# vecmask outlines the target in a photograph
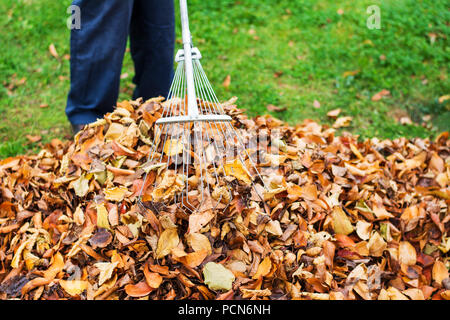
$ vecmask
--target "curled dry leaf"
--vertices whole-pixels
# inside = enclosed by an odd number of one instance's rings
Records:
[[[156,289],[160,286],[163,280],[163,279],[159,273],[152,272],[148,272],[148,270],[146,269],[144,269],[144,273],[146,282],[151,288]]]
[[[131,297],[143,297],[148,295],[154,290],[145,282],[147,281],[142,281],[134,285],[133,284],[129,284],[125,286],[125,293]]]
[[[363,220],[359,220],[356,224],[356,232],[359,237],[363,240],[368,240],[370,237],[371,227],[372,229],[372,224]]]

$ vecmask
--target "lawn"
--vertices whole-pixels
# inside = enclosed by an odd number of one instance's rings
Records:
[[[450,116],[450,86],[448,71],[450,52],[448,44],[450,13],[447,0],[338,1],[288,0],[220,0],[212,1],[188,0],[193,41],[202,51],[204,68],[220,100],[238,96],[238,105],[252,116],[269,112],[281,119],[294,123],[309,118],[331,125],[333,120],[326,114],[331,110],[341,108],[341,115],[354,117],[350,126],[344,129],[364,137],[394,138],[401,137],[433,137],[440,131],[449,130]],[[0,158],[34,151],[42,144],[54,138],[70,138],[69,124],[66,119],[64,110],[69,84],[69,31],[66,25],[70,0],[2,0],[0,4],[0,110],[2,117],[0,124]],[[130,99],[132,91],[133,64],[127,51],[123,70],[120,99]],[[366,24],[368,18],[367,7],[374,4],[379,6],[381,14],[381,29],[369,29]],[[381,90],[388,90],[390,94],[377,101],[371,98]],[[267,105],[275,105],[284,111],[267,111]],[[222,85],[228,74],[231,80],[229,86]],[[48,49],[53,44],[57,54]],[[177,37],[182,38],[178,27]]]

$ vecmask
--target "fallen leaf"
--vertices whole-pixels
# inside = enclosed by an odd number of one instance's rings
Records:
[[[442,281],[448,278],[449,276],[449,272],[442,261],[438,260],[434,263],[432,270],[432,276],[433,280],[437,282],[440,285],[442,285]]]
[[[354,228],[350,221],[348,217],[341,207],[334,207],[332,212],[333,226],[334,231],[336,234],[340,234],[347,235],[353,232]]]
[[[450,99],[450,95],[444,95],[438,98],[438,102],[442,104],[443,102]]]
[[[60,280],[59,283],[60,285],[69,295],[74,296],[80,295],[83,291],[87,290],[89,283],[88,281],[78,280]]]
[[[315,100],[314,99],[313,104],[314,108],[318,109],[319,107],[320,109],[321,105],[319,101]]]
[[[287,107],[281,107],[270,104],[266,106],[266,109],[269,111],[275,112],[279,112],[287,110]]]
[[[228,88],[230,86],[231,82],[231,76],[229,75],[228,74],[223,82],[223,86],[226,88]]]
[[[156,258],[158,259],[162,258],[170,253],[172,249],[176,247],[178,245],[179,241],[178,233],[176,228],[171,228],[163,231],[160,236],[158,242],[156,253]]]
[[[51,55],[55,58],[59,58],[59,56],[56,50],[56,48],[54,44],[53,43],[49,45],[49,51]]]
[[[382,256],[382,255],[384,251],[387,247],[387,245],[383,238],[382,238],[378,232],[373,232],[373,233],[368,243],[369,253],[372,256],[378,257]]]
[[[98,228],[100,228],[111,229],[108,219],[108,212],[103,203],[102,203],[98,205],[97,206],[97,224]]]
[[[104,283],[111,278],[112,275],[118,264],[117,260],[116,262],[99,262],[94,264],[94,266],[100,270],[99,281],[99,286],[100,286]]]
[[[200,233],[189,233],[186,237],[186,239],[188,243],[192,248],[195,251],[206,250],[207,254],[211,254],[212,252],[211,244],[208,238],[204,235]]]
[[[123,186],[119,186],[121,187],[116,187],[108,188],[104,189],[105,197],[106,200],[121,202],[125,197],[129,189]]]
[[[255,279],[266,276],[270,271],[272,267],[272,263],[270,258],[267,255],[266,259],[265,257],[261,263],[260,263],[256,272],[252,278]]]
[[[398,260],[399,258],[399,263],[402,263],[408,265],[415,265],[417,260],[417,257],[415,248],[407,241],[401,241],[399,245],[399,255]]]
[[[349,126],[351,121],[353,118],[349,116],[344,116],[346,117],[341,117],[337,118],[335,122],[332,126],[334,128],[348,127]]]
[[[42,138],[41,136],[37,135],[36,136],[30,135],[27,134],[26,137],[31,143],[35,143],[41,140]]]
[[[359,220],[356,224],[356,232],[359,237],[363,240],[368,240],[370,237],[370,232],[372,228],[372,224],[362,220]]]
[[[142,281],[134,285],[133,284],[129,284],[125,286],[125,292],[131,297],[142,297],[146,296],[151,293],[154,289],[149,286],[146,282],[147,281]]]
[[[247,184],[251,184],[252,180],[251,181],[251,176],[247,169],[243,166],[242,162],[235,158],[233,162],[227,162],[224,166],[224,170],[226,175],[228,176],[232,176],[236,178],[241,181],[245,182]]]
[[[160,288],[159,287],[163,281],[163,279],[159,273],[151,272],[146,272],[144,271],[145,279],[148,286],[154,289]],[[143,269],[145,270],[147,269]]]
[[[170,156],[174,156],[183,152],[183,144],[182,140],[170,139],[165,142],[163,150],[166,155]]]
[[[85,176],[83,173],[78,179],[74,181],[72,185],[74,189],[77,196],[79,197],[83,197],[88,193],[89,189],[89,179],[85,178]]]
[[[222,265],[217,263],[212,262],[208,262],[203,268],[204,282],[211,290],[222,290],[226,291],[231,290],[233,281],[236,279],[233,273]]]
[[[381,100],[384,96],[386,96],[390,95],[390,91],[384,89],[372,96],[371,100],[373,101],[377,101]]]

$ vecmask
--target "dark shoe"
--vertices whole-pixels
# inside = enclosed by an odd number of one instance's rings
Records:
[[[80,131],[84,128],[85,124],[71,124],[72,130],[72,132],[74,136]]]

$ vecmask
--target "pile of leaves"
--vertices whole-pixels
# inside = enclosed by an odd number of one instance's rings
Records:
[[[239,184],[235,184],[230,205],[226,209],[200,211],[188,215],[174,208],[157,213],[138,206],[137,199],[146,170],[145,164],[152,145],[154,122],[160,117],[163,103],[161,99],[122,101],[114,111],[81,131],[73,141],[63,142],[55,139],[36,155],[7,158],[0,163],[0,299],[358,299],[450,299],[449,256],[450,142],[445,132],[432,141],[427,139],[367,140],[363,142],[348,134],[335,135],[335,129],[307,120],[297,126],[290,126],[270,116],[260,116],[250,120],[232,103],[224,103],[227,113],[233,117],[233,124],[246,140],[251,129],[272,136],[270,131],[277,130],[277,137],[261,148],[278,145],[280,154],[266,154],[266,160],[257,165],[268,189],[261,199],[239,189]]]

